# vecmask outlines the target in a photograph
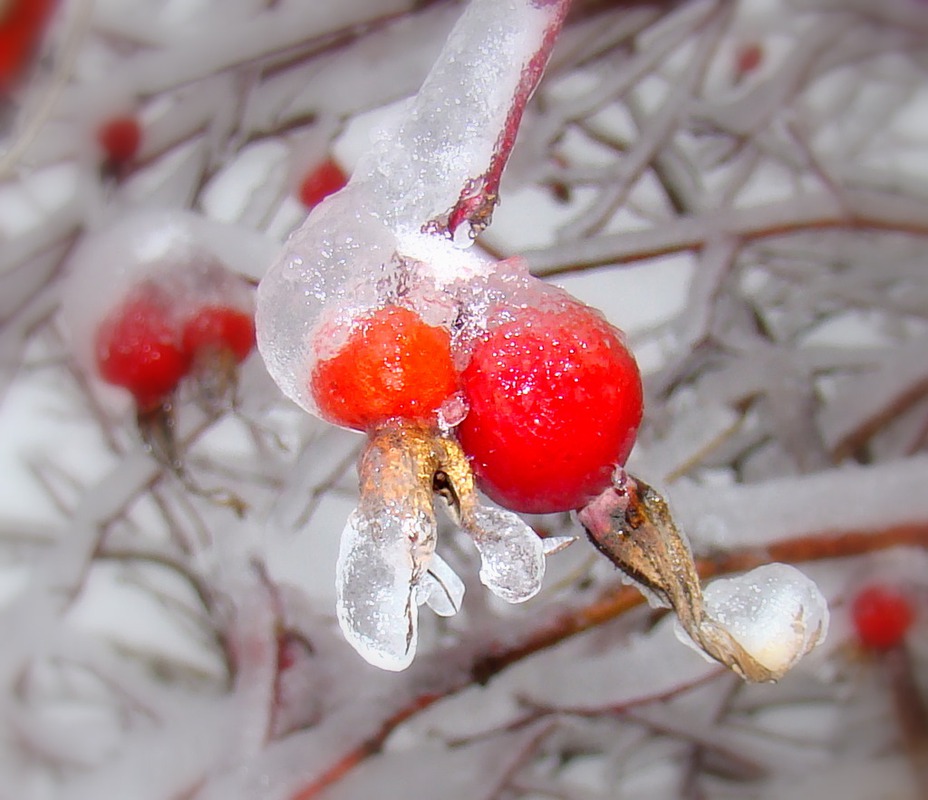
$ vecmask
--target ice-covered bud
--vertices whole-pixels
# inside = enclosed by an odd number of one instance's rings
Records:
[[[775,563],[759,567],[741,576],[718,579],[703,589],[705,613],[713,621],[724,628],[741,647],[762,667],[769,672],[771,681],[780,678],[826,637],[829,623],[829,613],[826,601],[815,583],[796,568],[785,564]]]
[[[678,528],[663,497],[643,481],[618,470],[613,487],[583,509],[578,516],[594,545],[630,578],[661,604],[671,605],[677,615],[679,639],[711,659],[724,664],[751,682],[775,681],[784,675],[799,659],[822,641],[827,633],[829,617],[827,605],[817,586],[797,569],[783,564],[768,564],[739,577],[718,580],[703,591],[691,551],[682,531]]]

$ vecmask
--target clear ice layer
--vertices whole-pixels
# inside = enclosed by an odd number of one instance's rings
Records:
[[[336,349],[341,342],[317,334],[321,323],[332,329],[400,296],[430,324],[453,325],[458,313],[455,285],[490,273],[492,265],[465,247],[472,241],[466,230],[451,239],[429,225],[453,209],[465,188],[487,173],[502,144],[520,82],[559,11],[551,5],[525,1],[473,0],[462,14],[438,60],[417,95],[411,98],[394,124],[383,128],[346,187],[317,206],[289,239],[259,286],[257,310],[257,344],[272,377],[287,396],[312,413],[317,412],[308,386],[315,361]]]

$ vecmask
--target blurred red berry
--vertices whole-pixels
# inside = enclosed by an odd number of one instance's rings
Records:
[[[470,458],[480,487],[499,504],[516,511],[546,513],[580,508],[609,485],[615,465],[623,464],[631,450],[642,415],[642,386],[636,362],[624,344],[622,335],[593,310],[578,303],[556,312],[530,308],[515,310],[515,318],[490,330],[477,344],[462,375],[462,388],[470,411],[458,428],[459,441]]]
[[[278,672],[284,672],[294,666],[297,662],[301,648],[299,643],[292,635],[282,632],[277,637],[277,662]]]
[[[104,122],[97,131],[98,143],[108,162],[115,164],[123,164],[135,158],[141,143],[142,133],[140,125],[134,117],[130,116],[113,117]]]
[[[414,311],[390,304],[357,322],[344,346],[334,357],[318,362],[312,374],[310,388],[321,415],[333,423],[359,430],[366,430],[391,418],[422,420],[429,418],[457,388],[457,377],[452,360],[449,334],[444,328],[427,325]]]
[[[175,329],[169,318],[169,306],[156,293],[146,292],[129,298],[106,318],[98,328],[95,345],[96,360],[100,374],[109,383],[127,389],[134,397],[139,408],[143,410],[155,407],[174,391],[189,368],[189,361],[177,340]]]
[[[5,3],[0,3],[0,94],[9,91],[22,77],[26,71],[42,37],[55,5],[55,0],[9,0]]]
[[[762,45],[756,42],[751,42],[743,45],[738,49],[735,55],[735,69],[736,77],[741,78],[755,71],[762,63],[764,56],[764,51]]]
[[[854,599],[851,610],[852,620],[860,642],[866,648],[877,650],[885,650],[893,648],[901,644],[913,623],[915,616],[911,602],[905,594],[894,588],[880,585],[873,585],[862,590]]]
[[[313,208],[328,196],[343,188],[347,181],[347,177],[339,165],[331,159],[327,159],[310,170],[303,179],[298,188],[298,197],[302,204],[308,208]]]
[[[191,359],[200,353],[211,351],[226,351],[231,353],[237,362],[243,361],[253,349],[255,342],[255,330],[252,316],[239,310],[223,306],[213,305],[201,308],[184,323],[182,334],[183,349]]]

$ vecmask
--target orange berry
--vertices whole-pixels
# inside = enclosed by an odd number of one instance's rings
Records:
[[[346,343],[336,355],[317,364],[310,379],[310,390],[322,417],[336,424],[359,430],[366,430],[392,418],[424,420],[432,416],[443,402],[457,390],[457,377],[452,360],[449,333],[444,328],[427,325],[413,310],[389,304],[356,322]]]

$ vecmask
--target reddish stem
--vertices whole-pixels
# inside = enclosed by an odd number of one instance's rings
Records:
[[[502,174],[510,156],[526,106],[540,81],[566,16],[571,0],[541,0],[534,4],[539,7],[556,6],[552,21],[546,29],[540,46],[522,71],[503,127],[497,139],[487,171],[479,177],[468,182],[462,189],[459,199],[448,215],[447,229],[452,236],[463,222],[469,222],[476,234],[487,227],[499,198],[499,188]]]

